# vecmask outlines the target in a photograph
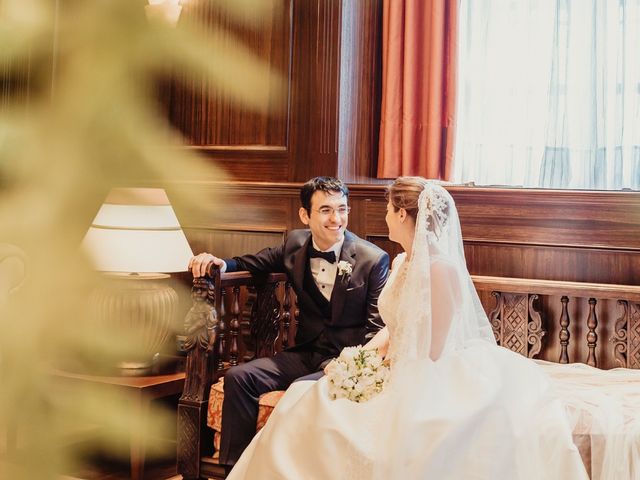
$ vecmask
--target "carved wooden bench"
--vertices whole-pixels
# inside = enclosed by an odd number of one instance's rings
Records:
[[[230,366],[255,358],[270,355],[290,345],[295,335],[296,319],[295,296],[285,274],[274,274],[261,278],[254,278],[247,272],[221,274],[214,270],[208,279],[195,279],[192,291],[194,304],[185,321],[185,349],[187,353],[187,378],[178,409],[178,471],[185,480],[204,478],[224,478],[224,471],[213,458],[213,429],[206,427],[207,407],[211,388]],[[472,276],[474,284],[488,313],[497,341],[502,345],[528,357],[559,363],[580,362],[606,369],[617,367],[640,368],[640,287],[480,276]],[[585,464],[590,463],[589,447],[582,445],[581,450]]]
[[[601,284],[480,276],[472,276],[476,289],[482,297],[482,292],[489,292],[496,300],[495,306],[488,314],[498,343],[530,358],[538,358],[563,364],[578,362],[605,369],[619,367],[640,369],[640,286]],[[572,319],[569,306],[576,304],[578,313],[582,313],[581,317]],[[583,335],[582,339],[570,340],[576,336],[571,333],[572,328]],[[602,362],[598,360],[597,350],[603,354]],[[553,342],[549,337],[549,333],[558,335]],[[543,340],[546,336],[547,341],[544,349]],[[483,301],[486,310],[488,302]],[[570,351],[576,355],[571,358]]]
[[[194,279],[192,290],[193,305],[185,320],[184,348],[187,354],[185,387],[178,408],[178,430],[177,461],[178,471],[185,480],[204,478],[225,478],[224,471],[213,457],[213,430],[206,425],[209,398],[212,386],[221,378],[229,367],[255,358],[271,356],[294,343],[297,313],[294,293],[285,274],[272,274],[262,277],[254,277],[248,272],[235,272],[222,274],[210,267],[208,278]]]

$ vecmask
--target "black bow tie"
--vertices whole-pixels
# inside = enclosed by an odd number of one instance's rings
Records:
[[[336,256],[334,252],[335,251],[331,251],[325,252],[316,250],[316,249],[311,246],[310,245],[309,252],[309,258],[322,258],[332,264],[336,262]]]

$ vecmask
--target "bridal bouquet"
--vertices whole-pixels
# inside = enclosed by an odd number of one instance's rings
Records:
[[[328,379],[328,386],[329,394],[332,399],[345,398],[355,402],[365,402],[381,392],[389,375],[389,368],[375,350],[362,349],[362,346],[344,348],[338,357],[329,363],[325,369]]]

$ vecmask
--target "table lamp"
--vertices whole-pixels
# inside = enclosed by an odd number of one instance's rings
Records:
[[[91,294],[91,314],[98,323],[134,341],[136,351],[118,363],[124,374],[135,374],[151,367],[155,356],[170,336],[178,302],[178,295],[168,283],[168,273],[186,271],[189,261],[193,254],[164,190],[155,188],[114,188],[109,193],[82,242],[82,248],[90,258],[96,270],[103,272],[108,279]]]

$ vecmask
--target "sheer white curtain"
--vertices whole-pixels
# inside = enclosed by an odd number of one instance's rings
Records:
[[[458,106],[458,114],[453,181],[485,185],[496,184],[535,187],[604,189],[640,188],[640,0],[460,0]]]

